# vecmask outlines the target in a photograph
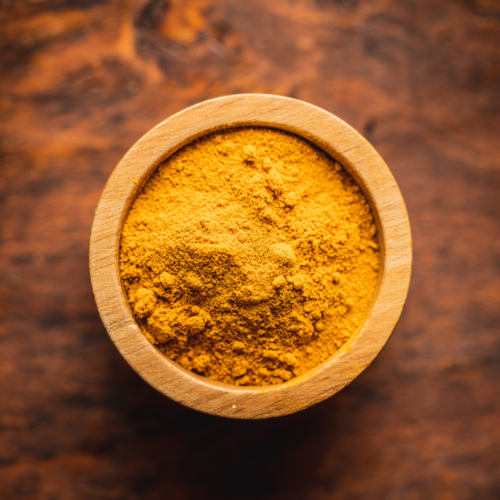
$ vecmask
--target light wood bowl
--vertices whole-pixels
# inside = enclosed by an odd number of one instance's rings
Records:
[[[95,299],[103,322],[111,338],[122,355],[140,376],[159,391],[181,404],[203,412],[226,417],[253,419],[281,416],[302,410],[335,394],[357,377],[375,358],[389,338],[399,318],[406,299],[410,279],[412,255],[410,227],[405,205],[397,185],[387,166],[371,145],[356,131],[340,119],[324,110],[301,101],[272,95],[245,94],[229,96],[206,101],[181,111],[153,128],[128,151],[113,172],[104,190],[95,214],[90,241],[90,272]],[[261,387],[240,387],[212,381],[187,370],[167,357],[147,340],[133,316],[121,281],[119,269],[119,249],[122,226],[129,209],[144,184],[159,165],[174,152],[194,139],[219,129],[248,125],[271,127],[290,131],[311,141],[341,163],[357,182],[370,203],[378,230],[382,261],[378,286],[372,307],[363,325],[339,351],[316,368],[283,384]]]

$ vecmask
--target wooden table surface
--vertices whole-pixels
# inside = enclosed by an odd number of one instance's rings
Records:
[[[231,0],[4,0],[0,14],[1,249],[0,260],[0,499],[269,499],[345,500],[500,499],[500,150],[500,4],[495,0],[264,0],[244,1]],[[302,413],[267,421],[233,421],[204,415],[174,404],[143,382],[118,354],[102,326],[92,296],[88,272],[88,238],[94,210],[110,171],[132,143],[160,120],[189,105],[208,98],[243,92],[273,93],[303,99],[335,113],[367,136],[391,167],[407,202],[414,239],[414,270],[407,306],[391,341],[370,368],[340,394]]]

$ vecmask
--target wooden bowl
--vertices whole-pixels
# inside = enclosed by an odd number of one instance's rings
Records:
[[[254,419],[281,416],[302,410],[335,394],[360,374],[375,358],[389,338],[402,312],[410,281],[412,253],[410,227],[405,205],[397,185],[387,166],[371,145],[356,131],[337,117],[315,106],[293,99],[270,95],[247,94],[229,96],[206,101],[181,111],[153,128],[128,151],[113,172],[104,190],[95,214],[90,241],[90,272],[95,299],[103,322],[111,338],[123,356],[142,378],[165,395],[182,404],[203,412],[228,417]],[[382,259],[379,281],[372,307],[363,325],[341,349],[316,368],[285,383],[262,387],[239,387],[209,380],[185,369],[167,357],[147,340],[134,318],[121,281],[119,269],[119,249],[122,226],[129,209],[142,187],[161,162],[184,145],[201,136],[219,129],[248,125],[271,127],[290,131],[311,141],[341,163],[357,182],[370,203],[378,230]]]

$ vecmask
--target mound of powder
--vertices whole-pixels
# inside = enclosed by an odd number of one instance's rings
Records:
[[[361,326],[373,300],[377,283],[380,259],[375,226],[369,204],[357,185],[341,166],[318,148],[296,135],[268,128],[246,127],[216,132],[188,144],[165,161],[151,177],[133,204],[123,227],[120,252],[121,276],[133,311],[147,338],[168,356],[184,367],[212,379],[238,385],[263,385],[281,383],[306,372],[332,356]]]

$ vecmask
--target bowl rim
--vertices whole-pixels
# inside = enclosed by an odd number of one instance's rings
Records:
[[[240,94],[211,99],[189,107],[170,117],[151,129],[130,148],[113,171],[104,189],[96,210],[92,227],[89,250],[89,265],[93,292],[100,315],[110,337],[124,358],[141,377],[160,392],[183,405],[207,413],[227,417],[252,419],[274,417],[297,412],[330,397],[355,379],[373,360],[385,345],[398,321],[406,299],[411,273],[412,251],[410,227],[405,204],[396,182],[387,166],[372,146],[354,129],[336,116],[318,107],[296,99],[268,94]],[[332,357],[308,372],[282,384],[260,387],[241,387],[213,381],[185,369],[169,358],[146,339],[131,310],[121,280],[119,268],[119,248],[122,227],[130,206],[151,175],[164,160],[188,143],[213,131],[242,126],[265,126],[292,132],[315,144],[340,163],[356,181],[369,201],[378,230],[382,261],[378,285],[371,309],[361,327]]]

